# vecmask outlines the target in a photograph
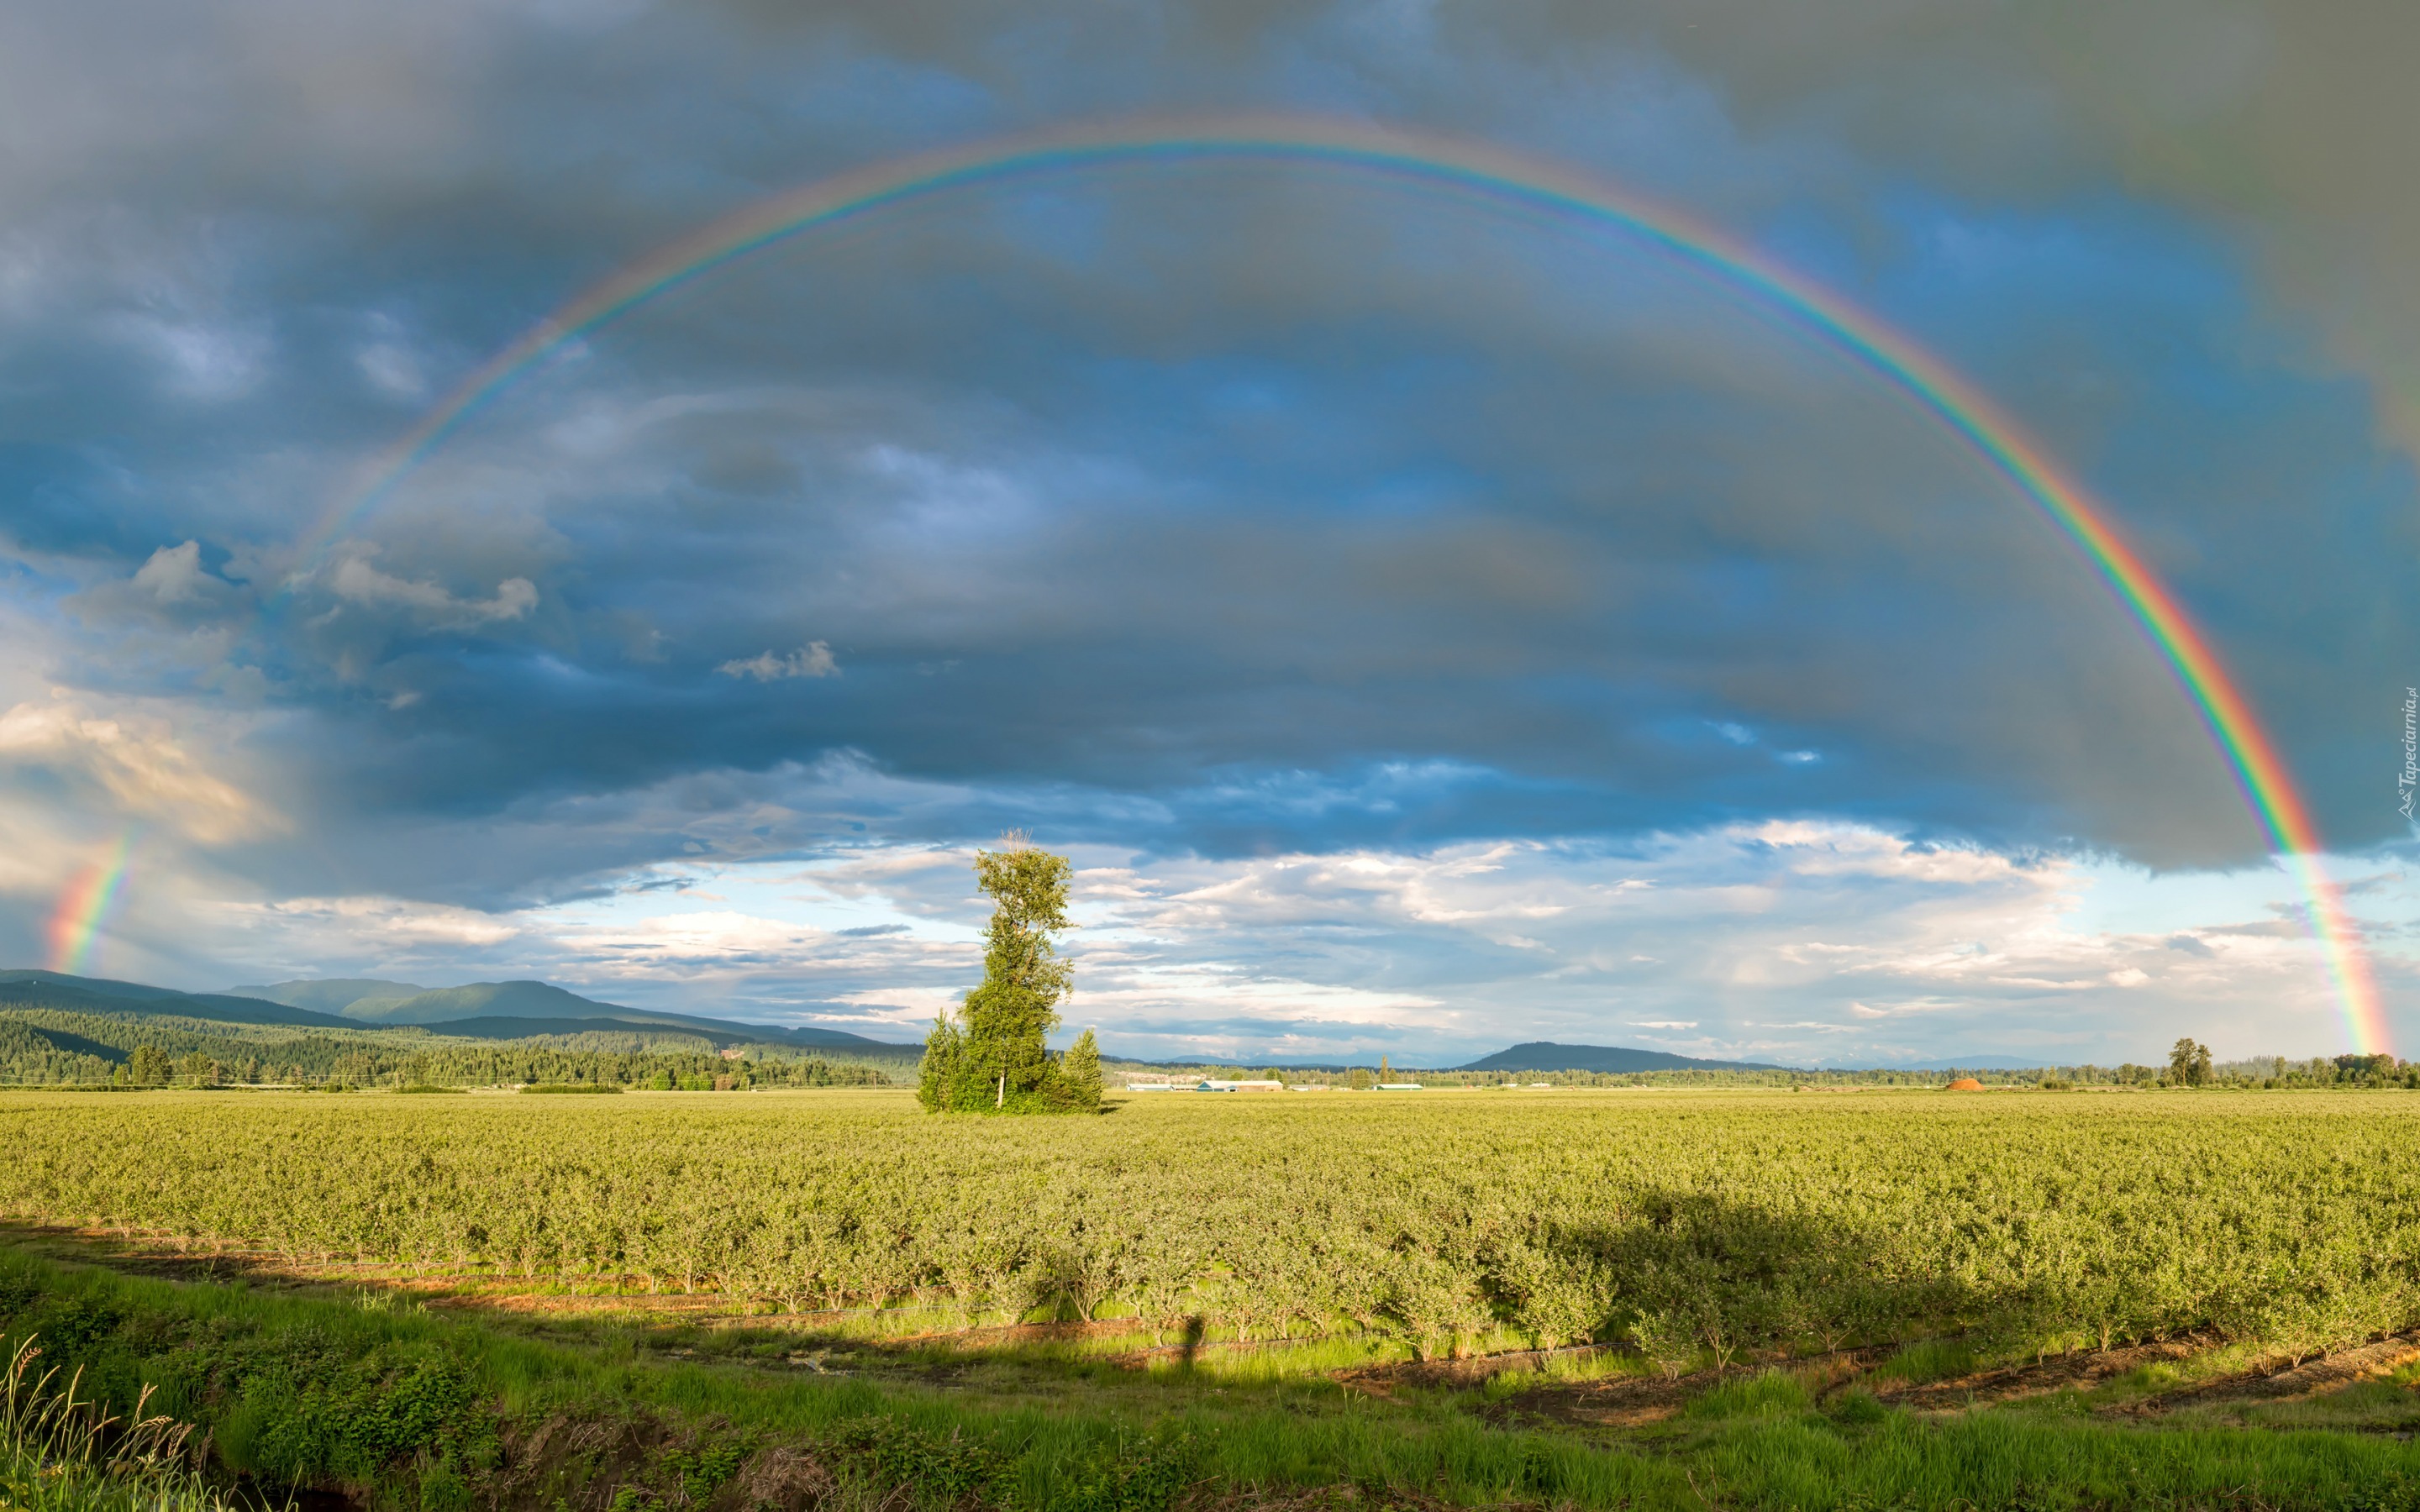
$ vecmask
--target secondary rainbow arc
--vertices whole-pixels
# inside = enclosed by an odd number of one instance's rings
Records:
[[[1978,389],[1879,318],[1711,224],[1568,167],[1429,133],[1317,116],[1253,115],[1087,124],[989,140],[874,164],[766,198],[622,268],[546,317],[473,373],[373,463],[302,539],[296,581],[338,532],[376,505],[452,432],[551,351],[648,301],[774,242],[910,200],[1024,177],[1106,166],[1203,160],[1311,163],[1368,172],[1578,219],[1615,229],[1788,316],[1896,389],[2040,510],[2088,562],[2164,657],[2236,779],[2257,825],[2299,887],[2351,1041],[2365,1054],[2386,1050],[2389,1031],[2358,931],[2323,866],[2319,832],[2277,748],[2200,629],[2101,507]]]

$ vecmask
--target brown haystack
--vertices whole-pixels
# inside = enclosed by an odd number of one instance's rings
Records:
[[[1978,1080],[1969,1077],[1960,1077],[1947,1084],[1947,1089],[1956,1091],[1974,1091],[1983,1089],[1982,1084]]]

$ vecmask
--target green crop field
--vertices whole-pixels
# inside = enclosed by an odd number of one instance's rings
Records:
[[[1115,1316],[1257,1339],[1349,1332],[1395,1335],[1425,1354],[1635,1336],[1666,1353],[1791,1351],[1954,1333],[1999,1349],[2062,1350],[2202,1329],[2305,1353],[2420,1322],[2420,1096],[2231,1094],[1755,1095],[1544,1094],[1132,1099],[1109,1116],[1069,1123],[930,1119],[899,1095],[432,1100],[277,1095],[14,1096],[0,1103],[0,1212],[295,1255],[725,1295],[787,1311],[943,1302],[975,1320]]]
[[[1591,1092],[1130,1098],[1091,1119],[933,1119],[901,1092],[432,1098],[240,1092],[12,1093],[0,1102],[0,1211],[23,1224],[98,1230],[94,1242],[275,1257],[422,1290],[520,1288],[600,1307],[696,1298],[730,1339],[778,1328],[858,1349],[930,1348],[953,1331],[1056,1321],[1125,1350],[1227,1350],[1229,1380],[1322,1380],[1342,1364],[1447,1362],[1538,1349],[1507,1381],[1615,1374],[1695,1403],[1675,1423],[1823,1413],[1851,1366],[1874,1372],[1856,1392],[2161,1345],[2185,1364],[2135,1371],[2135,1396],[2210,1371],[2276,1370],[2420,1326],[2420,1094],[2386,1092]],[[2420,1406],[2405,1369],[2361,1407],[2378,1451],[2403,1464]],[[1123,1372],[1075,1408],[1149,1427]],[[2092,1424],[2082,1465],[2172,1430]],[[1507,1433],[1522,1423],[1501,1381],[1463,1405]],[[2285,1475],[2263,1504],[2331,1504],[2307,1469]],[[1594,1432],[1592,1454],[1699,1453]],[[2117,1387],[2082,1376],[2062,1400],[2082,1413]],[[1314,1483],[1339,1473],[1313,1454],[1284,1473]],[[1777,1502],[1708,1460],[1744,1504]],[[1483,1501],[1519,1489],[1473,1480],[1452,1494]]]

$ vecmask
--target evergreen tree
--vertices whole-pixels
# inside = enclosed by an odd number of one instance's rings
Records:
[[[918,1100],[930,1112],[962,1105],[967,1086],[981,1072],[970,1064],[965,1038],[952,1022],[946,1010],[937,1014],[935,1025],[925,1042],[923,1056],[919,1068]]]
[[[1095,1039],[1092,1029],[1086,1028],[1061,1059],[1060,1073],[1071,1100],[1085,1109],[1098,1108],[1103,1088],[1103,1079]]]

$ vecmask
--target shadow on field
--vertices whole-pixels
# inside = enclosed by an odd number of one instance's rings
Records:
[[[1282,1246],[1254,1254],[1239,1280],[1218,1251],[1210,1274],[1123,1275],[1193,1304],[1182,1316],[1083,1321],[1063,1294],[1027,1314],[1056,1319],[971,1327],[955,1303],[931,1296],[908,1306],[780,1314],[713,1294],[656,1294],[629,1277],[412,1273],[405,1266],[307,1261],[257,1252],[190,1248],[177,1240],[29,1224],[4,1229],[37,1251],[136,1276],[303,1290],[343,1287],[387,1305],[439,1308],[569,1341],[613,1333],[663,1360],[949,1384],[977,1373],[1001,1391],[1097,1372],[1151,1372],[1206,1383],[1323,1380],[1380,1398],[1402,1389],[1477,1390],[1512,1372],[1533,1378],[1489,1397],[1506,1410],[1576,1424],[1653,1422],[1746,1369],[1787,1365],[1819,1398],[1853,1386],[1892,1405],[1930,1412],[2070,1391],[2120,1396],[2140,1412],[2237,1396],[2303,1398],[2412,1361],[2392,1339],[2336,1366],[2246,1363],[2223,1381],[2127,1384],[2130,1375],[2200,1358],[2223,1342],[2215,1332],[2172,1334],[2117,1348],[2066,1350],[2101,1304],[2118,1311],[2121,1293],[2098,1302],[2043,1279],[1996,1288],[1950,1274],[1894,1273],[1889,1257],[1905,1249],[1847,1225],[1699,1191],[1631,1190],[1604,1217],[1559,1224],[1505,1210],[1404,1206],[1372,1219],[1326,1257],[1346,1255],[1351,1277],[1319,1310],[1280,1296],[1309,1268]]]
[[[291,1258],[266,1253],[216,1249],[198,1251],[175,1245],[171,1241],[135,1238],[70,1227],[0,1221],[0,1239],[26,1251],[72,1261],[100,1265],[122,1274],[196,1283],[289,1283],[299,1279],[297,1264]]]
[[[1813,1341],[1825,1352],[1982,1328],[2008,1330],[2032,1311],[2025,1299],[1992,1294],[1952,1274],[1893,1274],[1880,1242],[1841,1225],[1701,1193],[1646,1193],[1619,1221],[1578,1226],[1557,1236],[1549,1252],[1564,1272],[1600,1278],[1595,1336],[1626,1336],[1670,1372],[1701,1354],[1718,1366]]]

